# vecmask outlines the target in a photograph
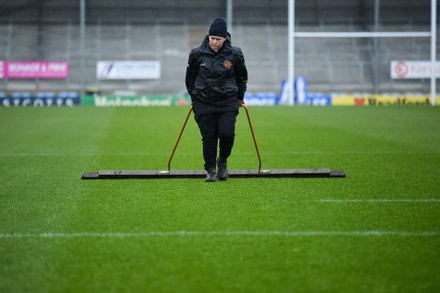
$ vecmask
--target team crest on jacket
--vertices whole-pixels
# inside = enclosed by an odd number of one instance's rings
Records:
[[[225,60],[224,65],[224,66],[227,70],[231,69],[232,65],[231,61],[229,60]]]

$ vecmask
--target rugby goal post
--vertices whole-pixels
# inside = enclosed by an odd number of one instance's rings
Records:
[[[308,38],[388,38],[417,37],[421,37],[425,38],[430,37],[431,40],[430,45],[430,60],[432,68],[434,68],[436,61],[436,32],[437,0],[431,0],[431,30],[423,32],[372,32],[295,32],[294,26],[295,20],[295,0],[288,0],[288,77],[289,104],[294,106],[294,91],[293,82],[295,74],[294,70],[295,60],[295,37]],[[436,79],[434,70],[431,70],[430,85],[430,97],[431,105],[436,105]]]

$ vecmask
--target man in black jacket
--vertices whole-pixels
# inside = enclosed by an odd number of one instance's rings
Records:
[[[217,18],[210,26],[208,35],[204,39],[201,45],[191,50],[189,57],[185,79],[187,90],[191,97],[195,119],[199,127],[202,137],[203,155],[205,163],[204,167],[207,172],[206,182],[214,182],[218,179],[223,181],[228,179],[227,160],[231,153],[235,136],[235,125],[239,107],[244,104],[243,100],[247,82],[247,71],[242,49],[233,46],[227,38],[227,27],[224,18]],[[219,155],[217,158],[217,148],[219,144]]]

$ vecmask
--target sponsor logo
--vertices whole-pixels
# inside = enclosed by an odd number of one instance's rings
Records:
[[[418,98],[420,99],[414,98],[399,97],[389,98],[376,98],[372,97],[374,98],[368,98],[368,105],[373,106],[383,106],[388,105],[392,106],[394,105],[398,106],[413,105],[430,105],[430,101],[428,97],[422,98],[424,97]]]
[[[232,64],[230,60],[226,60],[224,63],[224,67],[228,70],[230,70],[232,66]]]
[[[161,65],[160,61],[98,61],[97,64],[97,78],[102,80],[115,79],[159,79],[161,75]]]
[[[64,79],[68,77],[69,73],[69,66],[68,62],[64,61],[3,61],[3,78],[14,79],[38,78],[47,79]]]
[[[398,79],[419,79],[430,78],[433,74],[436,78],[440,77],[440,62],[422,61],[413,61],[402,60],[398,61],[391,61],[391,77]]]
[[[354,95],[332,95],[332,105],[363,106],[413,106],[430,105],[430,97],[425,95],[366,95],[362,95],[358,96]]]
[[[84,96],[81,101],[81,105],[90,105],[100,107],[120,107],[153,106],[159,106],[190,105],[190,98],[184,96],[180,97],[176,96],[131,96],[127,97],[123,96]]]
[[[357,106],[364,106],[365,104],[365,99],[361,98],[355,98],[354,100],[354,104]]]
[[[41,107],[45,106],[47,107],[68,106],[73,106],[79,104],[79,99],[69,98],[12,98],[0,98],[0,105],[6,107],[22,106],[25,107]]]
[[[409,71],[409,69],[407,63],[404,61],[399,61],[395,64],[394,69],[395,73],[398,78],[405,78],[407,75]]]

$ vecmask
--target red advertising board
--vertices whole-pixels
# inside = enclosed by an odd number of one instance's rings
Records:
[[[8,79],[25,79],[30,78],[53,79],[67,79],[69,71],[69,67],[68,62],[64,61],[3,61],[3,66],[2,68],[3,78]]]

